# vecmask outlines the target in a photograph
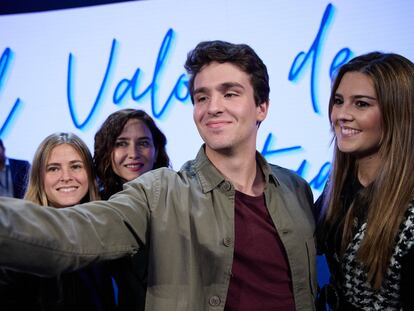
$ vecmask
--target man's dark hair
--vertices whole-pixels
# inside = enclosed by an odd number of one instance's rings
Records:
[[[0,148],[4,149],[4,147],[2,139],[0,139]]]
[[[254,92],[254,97],[256,106],[269,101],[269,94],[270,90],[269,83],[269,78],[266,66],[251,47],[245,44],[233,44],[228,42],[216,40],[217,41],[207,41],[199,43],[194,49],[188,53],[186,62],[184,66],[190,76],[189,85],[189,89],[192,101],[194,103],[193,93],[194,91],[194,81],[196,76],[204,67],[212,62],[225,63],[230,63],[236,66],[249,75]]]

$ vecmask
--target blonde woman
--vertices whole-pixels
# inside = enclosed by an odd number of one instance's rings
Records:
[[[51,206],[57,208],[69,208],[75,204],[99,199],[92,159],[91,155],[85,143],[76,135],[69,133],[55,133],[45,138],[38,148],[33,160],[28,188],[25,199],[44,206]],[[99,266],[93,265],[78,271],[64,274],[54,278],[43,278],[32,275],[3,270],[1,275],[0,292],[2,309],[11,310],[77,310],[114,310],[114,302],[111,279]]]

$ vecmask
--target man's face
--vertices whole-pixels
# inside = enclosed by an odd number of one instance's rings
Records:
[[[268,107],[268,103],[263,103],[258,106],[255,105],[254,96],[254,91],[248,75],[236,66],[230,63],[222,63],[212,62],[201,70],[196,76],[194,82],[194,107],[193,116],[195,123],[202,138],[206,144],[206,151],[208,155],[211,152],[224,152],[228,153],[249,151],[256,148],[257,123],[264,120],[266,116]]]

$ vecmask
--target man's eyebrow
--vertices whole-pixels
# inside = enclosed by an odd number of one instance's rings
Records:
[[[194,95],[200,93],[204,93],[208,92],[208,88],[204,87],[199,87],[201,88],[194,89],[193,95],[194,93]]]
[[[237,82],[225,82],[219,85],[218,85],[217,89],[222,92],[235,87],[239,88],[244,89],[244,86],[241,84]],[[208,93],[209,91],[210,90],[206,87],[201,87],[196,89],[195,89],[193,93],[194,95],[200,93]]]
[[[220,84],[218,88],[220,91],[224,91],[234,87],[244,89],[244,86],[241,84],[237,82],[227,82]]]

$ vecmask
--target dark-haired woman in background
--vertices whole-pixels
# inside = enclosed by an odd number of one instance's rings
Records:
[[[115,193],[121,190],[124,183],[134,179],[146,172],[153,169],[170,166],[170,161],[166,151],[166,137],[156,125],[153,119],[144,110],[124,109],[112,113],[104,122],[95,135],[94,156],[94,161],[102,188],[103,199],[106,199]]]
[[[124,183],[132,180],[153,169],[170,166],[170,161],[166,151],[166,137],[156,125],[152,118],[144,110],[124,109],[112,113],[104,122],[95,135],[94,161],[101,187],[101,196],[106,199],[122,189]],[[147,266],[148,246],[140,248],[139,252],[131,258],[121,258],[108,264],[118,286],[118,310],[144,310],[147,281]]]

